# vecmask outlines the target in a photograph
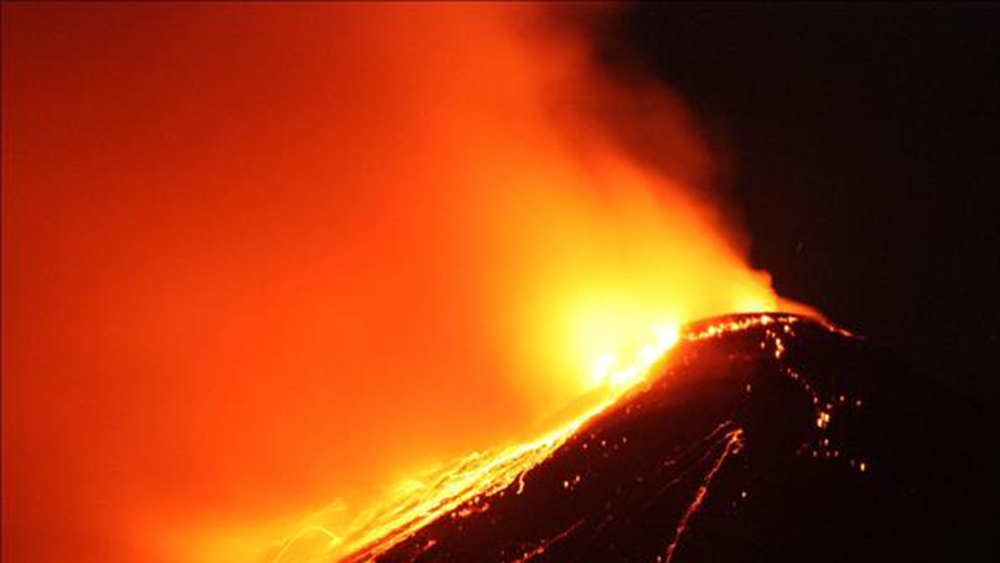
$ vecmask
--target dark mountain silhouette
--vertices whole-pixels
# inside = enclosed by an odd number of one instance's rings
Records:
[[[954,398],[910,370],[886,350],[822,322],[787,314],[750,314],[710,319],[686,327],[681,342],[659,363],[645,383],[577,431],[550,456],[500,492],[469,501],[403,538],[376,542],[350,559],[375,558],[379,562],[654,561],[736,561],[971,560],[991,551],[1000,530],[995,511],[995,415]]]

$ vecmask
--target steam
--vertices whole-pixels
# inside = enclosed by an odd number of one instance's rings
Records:
[[[72,147],[100,139],[101,151],[79,150],[63,156],[59,188],[9,203],[23,218],[20,234],[41,233],[18,253],[76,274],[72,284],[37,285],[27,258],[13,257],[11,295],[32,304],[10,316],[10,330],[28,335],[5,361],[5,377],[26,377],[39,353],[56,359],[41,368],[46,384],[21,383],[14,401],[37,401],[12,439],[27,454],[14,462],[17,476],[49,462],[25,444],[40,442],[63,451],[64,464],[14,496],[20,546],[58,512],[78,515],[62,529],[67,541],[34,551],[32,560],[114,561],[106,551],[87,559],[87,545],[136,545],[117,550],[119,561],[246,561],[268,551],[261,537],[281,539],[308,512],[327,506],[330,521],[347,521],[391,484],[468,451],[522,439],[580,394],[594,392],[595,364],[626,363],[661,327],[725,312],[770,309],[777,305],[767,274],[750,269],[703,188],[712,181],[712,160],[686,109],[666,88],[646,81],[615,82],[598,67],[583,28],[563,26],[536,7],[504,4],[352,5],[74,8],[60,16],[85,70],[59,75],[70,63],[34,53],[28,40],[10,39],[34,65],[54,64],[62,82],[21,78],[9,88],[41,115],[49,109],[84,125],[54,132]],[[27,165],[4,180],[4,191],[43,169]],[[55,317],[37,316],[44,301],[76,304]],[[68,90],[76,94],[67,102],[27,94]],[[54,397],[50,390],[83,380],[73,396]],[[61,433],[42,429],[55,414],[67,421]],[[115,474],[94,469],[93,459],[113,460]],[[86,252],[74,252],[77,231],[84,233]],[[37,41],[60,44],[51,30]]]

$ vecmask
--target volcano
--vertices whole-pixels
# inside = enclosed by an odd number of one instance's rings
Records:
[[[577,429],[541,461],[498,490],[475,496],[415,529],[381,537],[346,559],[387,562],[666,561],[849,560],[970,558],[997,537],[998,527],[992,512],[996,464],[991,457],[995,416],[965,403],[912,371],[885,349],[824,322],[790,314],[751,314],[715,318],[686,326],[679,342],[653,369],[644,382]]]

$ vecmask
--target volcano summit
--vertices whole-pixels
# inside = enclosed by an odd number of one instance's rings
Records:
[[[373,560],[382,562],[665,561],[847,560],[968,558],[998,534],[996,519],[989,516],[996,465],[988,451],[994,416],[974,410],[910,371],[889,352],[829,324],[801,316],[782,314],[747,314],[708,319],[686,327],[679,343],[655,366],[646,381],[552,447],[537,464],[503,484],[446,509],[420,525],[384,535],[347,557],[347,561]]]

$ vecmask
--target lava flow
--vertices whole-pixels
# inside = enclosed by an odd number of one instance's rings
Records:
[[[410,502],[386,519],[373,519],[364,539],[341,554],[328,550],[279,561],[370,561],[380,563],[470,561],[489,563],[584,561],[662,562],[693,561],[808,561],[882,560],[887,553],[918,560],[940,560],[950,554],[972,554],[993,540],[990,501],[970,499],[994,479],[995,460],[979,446],[966,450],[928,440],[928,429],[977,430],[962,408],[878,347],[820,320],[782,313],[718,317],[686,326],[677,344],[633,390],[588,419],[544,441],[457,466],[436,482],[460,482],[458,489],[435,487],[401,500]],[[985,438],[993,429],[983,427],[975,434]]]
[[[617,393],[610,395],[601,394],[602,400],[571,422],[537,439],[511,447],[473,453],[436,473],[402,487],[397,494],[362,516],[352,529],[337,533],[327,528],[321,518],[307,523],[287,540],[278,551],[273,563],[302,563],[335,559],[346,554],[348,561],[361,561],[373,558],[416,532],[423,526],[453,511],[461,518],[473,511],[489,510],[488,498],[517,482],[518,495],[523,488],[525,474],[538,464],[543,462],[591,418],[612,405],[633,386],[640,382],[654,364],[676,343],[679,336],[676,327],[661,330],[656,343],[643,347],[635,362],[607,374],[608,366],[600,366],[597,384],[610,384]],[[459,509],[463,504],[474,507]]]
[[[633,387],[641,383],[653,367],[681,337],[675,327],[672,332],[661,332],[656,345],[643,348],[635,363],[602,377],[614,382],[617,393],[609,396],[570,423],[538,439],[516,446],[474,453],[437,472],[402,488],[382,505],[372,508],[348,529],[338,533],[327,528],[322,520],[322,512],[291,536],[278,551],[273,563],[304,563],[322,561],[366,561],[376,559],[398,543],[409,539],[423,527],[444,516],[460,519],[490,509],[490,498],[512,487],[518,496],[523,492],[525,475],[539,464],[543,463],[590,420],[618,402]],[[686,342],[707,339],[764,326],[765,342],[771,346],[775,359],[780,360],[785,348],[780,335],[793,335],[791,327],[798,319],[786,316],[778,317],[764,314],[696,324],[683,335]],[[713,477],[730,452],[739,447],[742,430],[725,422],[707,438],[714,441],[717,433],[722,439],[721,451],[690,506],[678,523],[676,539],[668,546],[666,560],[670,561],[674,549],[691,516],[699,507]],[[817,426],[824,429],[830,415],[821,408],[817,411]],[[820,400],[806,382],[801,382],[815,404]],[[564,487],[569,488],[579,483],[579,476],[565,482]],[[831,325],[825,325],[832,331],[849,334]],[[532,557],[539,555],[545,550],[539,550]]]
[[[613,405],[634,386],[639,384],[680,338],[677,327],[661,332],[655,345],[644,347],[634,363],[609,374],[602,372],[600,381],[612,381],[617,393],[604,397],[602,401],[568,424],[538,439],[516,446],[475,453],[419,481],[413,481],[379,507],[373,508],[349,529],[338,533],[327,529],[320,518],[305,524],[284,543],[275,557],[275,563],[302,563],[337,559],[346,555],[345,561],[364,561],[376,558],[399,542],[407,539],[426,525],[445,515],[462,519],[472,513],[490,510],[489,498],[504,491],[516,481],[516,494],[522,494],[526,473],[547,459],[592,418]],[[794,318],[759,315],[712,323],[684,335],[684,340],[700,340],[757,327],[781,326],[783,333],[790,334]],[[726,429],[723,450],[705,480],[706,486],[731,450],[738,447],[742,429]],[[706,491],[704,484],[678,526],[678,538],[686,526],[688,518],[698,507]],[[784,349],[779,333],[765,328],[776,359],[780,359]],[[673,543],[668,549],[668,561],[673,550]],[[828,415],[820,410],[819,420]],[[563,483],[568,489],[570,480]]]

